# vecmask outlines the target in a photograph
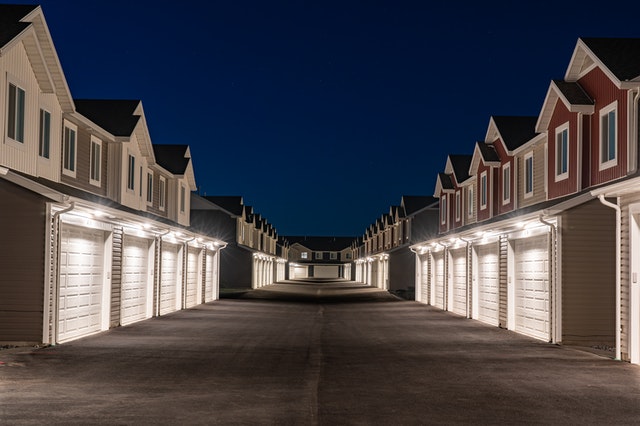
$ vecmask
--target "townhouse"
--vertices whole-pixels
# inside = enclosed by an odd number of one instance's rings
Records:
[[[368,227],[364,235],[353,242],[351,248],[353,254],[355,273],[354,280],[376,287],[385,289],[402,296],[413,298],[418,265],[413,252],[410,248],[412,244],[422,241],[437,234],[438,228],[438,199],[430,196],[410,196],[406,195],[401,198],[400,205],[390,206],[389,213],[384,214]]]
[[[191,194],[191,212],[192,226],[210,237],[223,241],[227,244],[221,256],[220,287],[224,289],[231,288],[238,289],[259,288],[285,279],[289,245],[287,241],[279,238],[275,227],[259,214],[255,214],[252,207],[245,205],[242,196],[201,196]]]
[[[294,280],[307,278],[334,279],[340,279],[353,280],[353,256],[351,248],[354,237],[297,236],[284,236],[289,245],[288,257],[289,265],[288,279]]]
[[[193,232],[189,226],[189,192],[196,188],[189,148],[185,145],[166,146],[152,145],[142,104],[139,100],[81,100],[72,98],[40,6],[0,5],[0,124],[0,200],[0,260],[3,272],[0,276],[0,342],[56,344],[213,300],[217,297],[217,269],[222,241]]]
[[[633,253],[637,230],[635,215],[638,197],[637,174],[640,79],[640,39],[583,38],[578,40],[564,79],[551,81],[539,115],[535,117],[491,116],[485,139],[475,144],[467,174],[461,156],[449,156],[444,172],[437,175],[434,196],[440,198],[439,235],[414,245],[421,267],[420,290],[415,293],[417,300],[471,318],[547,341],[608,349],[617,358],[640,363],[640,297],[636,285],[637,267]]]

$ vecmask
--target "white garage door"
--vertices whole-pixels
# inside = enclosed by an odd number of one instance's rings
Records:
[[[547,235],[539,236],[515,241],[515,330],[527,335],[545,340],[549,339],[549,304],[548,281],[549,275]]]
[[[428,256],[421,256],[421,272],[422,270],[421,277],[421,295],[422,297],[421,302],[426,304],[430,304],[429,293],[429,273]]]
[[[445,275],[444,266],[444,252],[437,252],[433,254],[433,258],[434,286],[432,290],[434,294],[433,293],[432,297],[434,301],[434,306],[441,309],[444,309],[444,293],[445,289],[444,284]]]
[[[105,237],[103,231],[63,224],[61,231],[60,267],[59,324],[58,340],[62,342],[87,335],[102,330],[102,301],[104,265],[104,247]]]
[[[466,249],[459,249],[451,251],[452,259],[452,298],[449,302],[449,310],[460,315],[466,315],[467,291],[467,264]]]
[[[148,307],[149,298],[148,294],[152,281],[149,276],[149,253],[150,241],[146,239],[127,235],[125,235],[123,245],[122,276],[121,325],[129,324],[150,317],[150,311]]]
[[[205,302],[209,302],[215,300],[215,278],[217,274],[215,269],[217,262],[215,262],[216,252],[207,252],[206,261],[205,287]]]
[[[477,258],[478,262],[477,281],[478,308],[477,319],[495,326],[499,326],[499,248],[497,243],[477,246]]]
[[[319,278],[339,278],[339,265],[314,265],[314,277]]]
[[[196,248],[189,247],[188,253],[187,268],[186,300],[186,308],[190,308],[199,304],[198,295],[198,284],[201,283],[199,266],[200,250]]]
[[[290,270],[290,278],[293,279],[297,279],[306,278],[307,276],[307,267],[297,266],[296,267],[292,267]]]
[[[178,310],[180,305],[177,291],[179,284],[178,267],[180,259],[179,254],[180,246],[163,242],[162,245],[161,286],[160,303],[160,314],[163,315]]]

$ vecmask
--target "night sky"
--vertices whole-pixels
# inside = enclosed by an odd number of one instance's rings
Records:
[[[475,141],[484,139],[490,115],[538,115],[551,78],[563,78],[578,37],[640,37],[640,2],[478,2],[378,1],[116,1],[43,0],[43,9],[73,97],[142,99],[153,143],[190,144],[200,193],[210,195],[240,195],[284,235],[359,235],[393,204],[399,204],[402,195],[433,195],[436,173],[444,169],[447,154],[471,154]]]

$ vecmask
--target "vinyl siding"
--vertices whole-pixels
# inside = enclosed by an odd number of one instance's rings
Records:
[[[507,295],[508,280],[507,267],[508,263],[507,259],[508,253],[508,240],[506,235],[501,235],[499,242],[499,327],[506,328],[507,326],[507,308],[508,304]]]
[[[76,178],[61,173],[61,181],[66,184],[82,189],[89,192],[103,196],[107,196],[108,150],[109,144],[102,140],[101,167],[100,187],[90,183],[91,146],[91,133],[78,126],[76,146],[77,151],[76,168]]]
[[[45,256],[46,206],[44,200],[35,194],[6,181],[0,179],[0,198],[12,208],[0,208],[0,269],[2,273],[0,277],[0,342],[20,342],[41,343],[43,335],[43,327],[45,268]]]
[[[112,277],[111,282],[112,286],[111,290],[110,317],[110,328],[120,326],[121,303],[122,293],[122,259],[123,237],[123,229],[120,227],[116,227],[113,231],[112,262]]]
[[[531,150],[526,151],[516,157],[518,174],[517,181],[517,194],[519,207],[526,207],[546,200],[545,187],[545,157],[544,159],[545,151],[544,143],[539,143]],[[525,164],[524,162],[525,156],[532,152],[533,154],[533,195],[527,198],[524,197],[525,181]]]
[[[601,204],[597,199],[562,213],[562,341],[567,344],[577,344],[587,346],[598,345],[615,346],[615,214],[614,210]]]
[[[628,195],[621,197],[621,288],[621,347],[622,359],[629,360],[629,335],[630,313],[630,280],[631,268],[629,206],[632,204],[640,203],[640,192]]]
[[[547,175],[549,192],[549,199],[556,198],[574,193],[578,190],[577,179],[578,172],[577,155],[577,114],[569,112],[562,102],[557,102],[548,128],[548,171]],[[555,182],[556,170],[556,129],[569,122],[568,163],[568,178]]]

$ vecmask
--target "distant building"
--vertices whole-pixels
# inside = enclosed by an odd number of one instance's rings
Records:
[[[352,279],[352,268],[353,260],[351,247],[354,237],[295,236],[285,236],[284,239],[290,244],[289,253],[289,279],[315,278]]]

